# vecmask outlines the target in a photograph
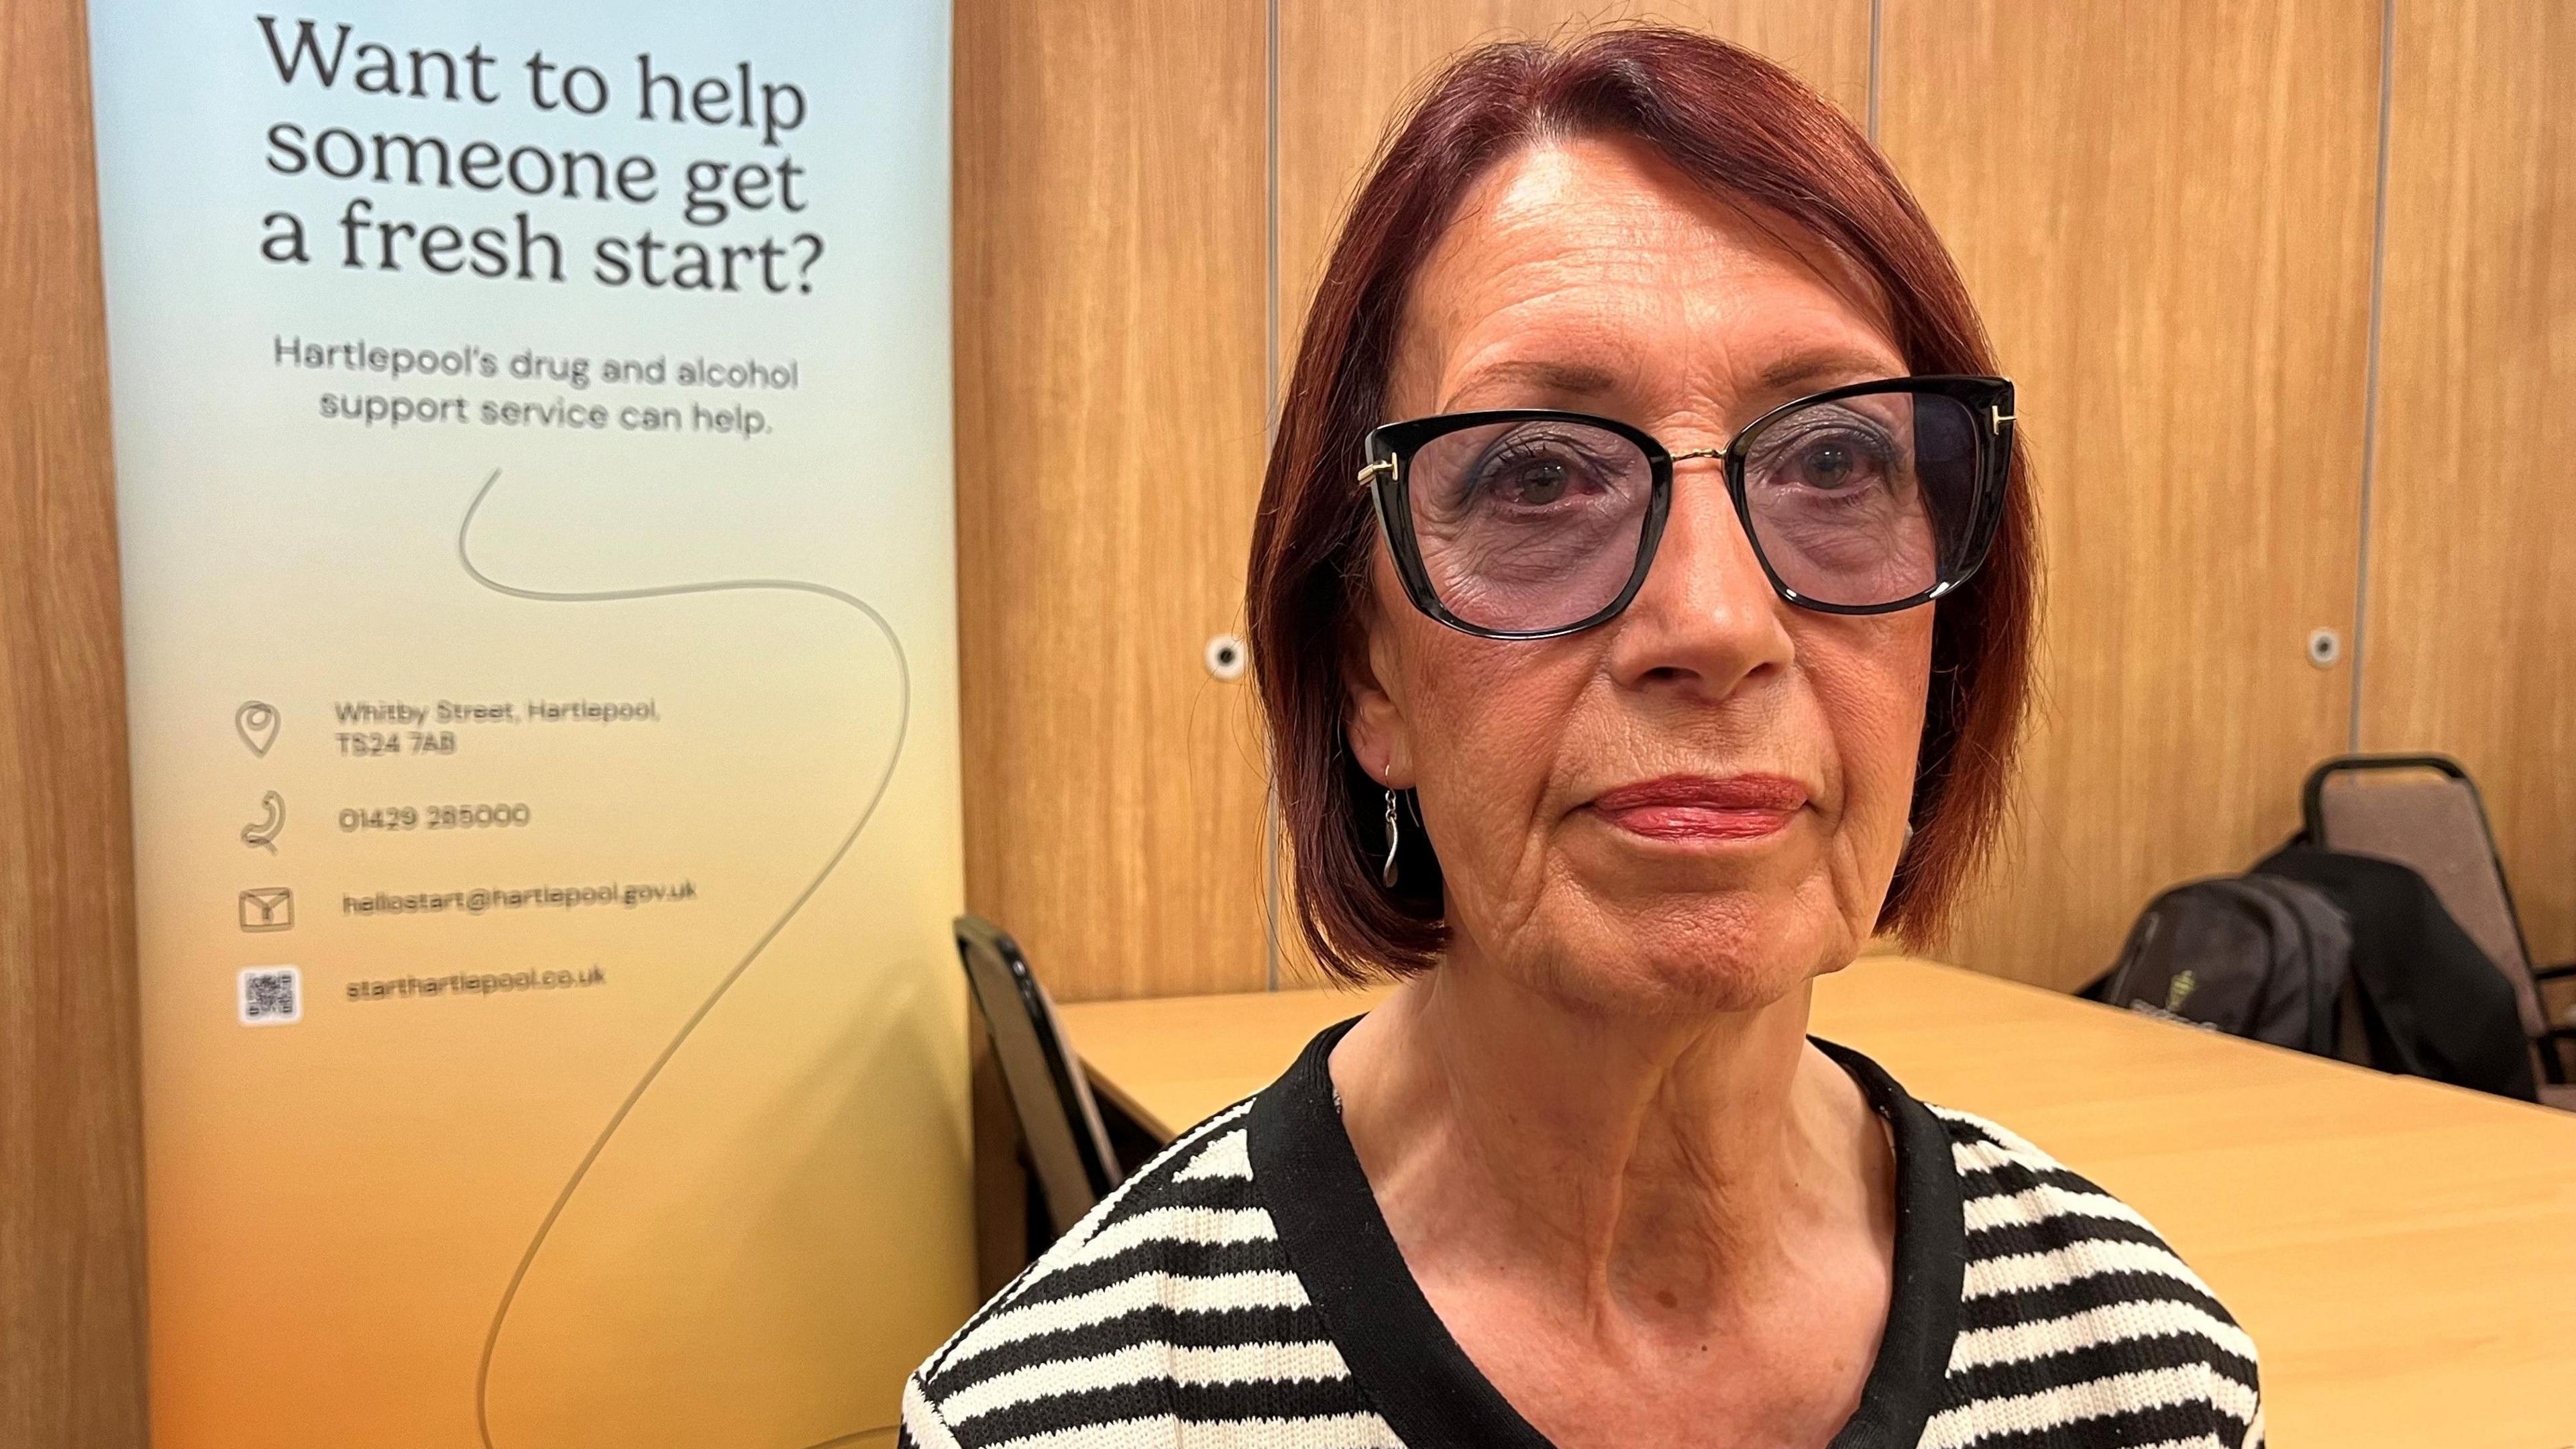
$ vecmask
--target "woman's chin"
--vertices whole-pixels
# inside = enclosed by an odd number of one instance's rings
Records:
[[[1584,901],[1580,909],[1567,912],[1557,948],[1548,952],[1552,991],[1595,1009],[1661,1015],[1748,1011],[1771,1005],[1816,976],[1845,966],[1861,944],[1838,910],[1803,897],[1806,893],[1758,890],[1696,893],[1650,900]]]

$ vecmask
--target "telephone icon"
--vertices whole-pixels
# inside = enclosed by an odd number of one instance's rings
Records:
[[[282,797],[276,790],[264,792],[261,803],[264,814],[262,820],[245,825],[240,832],[240,837],[246,847],[263,848],[276,855],[275,840],[282,831],[285,821],[285,812]]]

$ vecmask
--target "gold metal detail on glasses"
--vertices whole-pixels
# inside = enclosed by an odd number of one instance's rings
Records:
[[[1682,461],[1699,458],[1724,459],[1728,454],[1728,449],[1723,447],[1688,450],[1670,455],[1670,460],[1675,463]]]
[[[1383,473],[1391,477],[1395,470],[1394,461],[1387,459],[1381,459],[1370,464],[1357,473],[1355,481],[1364,486],[1370,485],[1374,476]]]
[[[2017,421],[2017,415],[2002,414],[1999,406],[1990,404],[1990,433],[1999,436],[2002,423]]]

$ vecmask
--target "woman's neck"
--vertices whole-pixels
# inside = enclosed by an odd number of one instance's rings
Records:
[[[1344,1038],[1330,1063],[1349,1133],[1391,1229],[1419,1276],[1498,1277],[1534,1305],[1594,1323],[1702,1337],[1762,1303],[1767,1285],[1795,1281],[1794,1256],[1815,1235],[1892,1221],[1893,1164],[1876,1118],[1849,1077],[1806,1044],[1807,987],[1757,1009],[1689,1017],[1626,1015],[1564,1000],[1474,964],[1454,961],[1408,984]]]

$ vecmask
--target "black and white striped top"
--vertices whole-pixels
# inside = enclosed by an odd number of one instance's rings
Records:
[[[1432,1449],[1546,1449],[1548,1441],[1518,1415],[1447,1334],[1403,1264],[1339,1119],[1325,1060],[1347,1024],[1320,1035],[1279,1083],[1193,1129],[1115,1192],[924,1363],[905,1385],[900,1443],[913,1449]],[[2250,1449],[2263,1441],[2254,1345],[2204,1285],[2137,1214],[2010,1132],[1970,1116],[1924,1106],[1858,1053],[1820,1043],[1861,1085],[1891,1127],[1899,1164],[1895,1293],[1860,1407],[1833,1445],[1936,1449]]]

